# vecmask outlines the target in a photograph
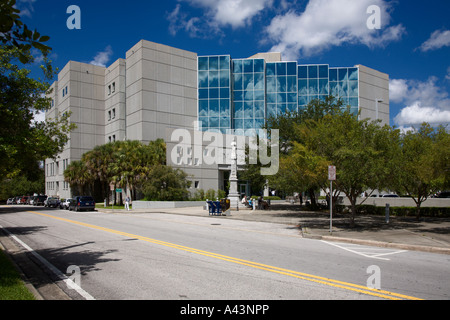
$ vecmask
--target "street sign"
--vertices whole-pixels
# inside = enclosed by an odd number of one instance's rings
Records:
[[[331,181],[336,181],[336,167],[334,166],[329,166],[328,169],[328,180]]]
[[[123,190],[119,188],[117,188],[116,191],[117,193],[121,193]]]

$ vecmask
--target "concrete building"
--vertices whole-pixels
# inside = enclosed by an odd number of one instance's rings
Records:
[[[326,65],[299,65],[295,62],[282,61],[280,53],[259,53],[247,59],[233,59],[228,55],[199,57],[195,53],[143,40],[126,52],[125,59],[119,59],[107,67],[103,67],[71,61],[63,68],[53,86],[52,107],[45,117],[53,118],[66,112],[71,112],[70,121],[77,125],[77,129],[70,133],[70,141],[57,159],[49,159],[45,161],[46,184],[46,194],[67,198],[72,196],[70,187],[64,180],[63,172],[72,161],[79,160],[83,154],[98,145],[121,140],[138,140],[145,143],[161,138],[167,142],[167,165],[181,168],[192,176],[192,193],[197,189],[226,189],[230,166],[229,157],[232,139],[238,139],[238,164],[244,165],[244,148],[255,130],[261,126],[269,115],[292,110],[300,110],[310,101],[331,94],[342,99],[355,113],[360,112],[362,118],[378,118],[389,125],[389,75],[360,65],[352,67],[337,68]],[[242,193],[249,192],[248,186],[244,183],[239,187]]]

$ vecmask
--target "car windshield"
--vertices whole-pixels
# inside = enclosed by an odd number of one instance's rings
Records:
[[[82,197],[81,196],[80,201],[93,201],[93,198],[91,197]]]

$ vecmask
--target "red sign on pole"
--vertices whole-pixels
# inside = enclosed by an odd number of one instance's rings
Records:
[[[336,167],[334,166],[329,166],[328,169],[328,180],[333,181],[337,180],[336,179]]]

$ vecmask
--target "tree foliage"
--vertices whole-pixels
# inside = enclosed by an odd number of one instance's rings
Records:
[[[32,56],[25,54],[33,47],[42,52],[45,57],[50,52],[51,48],[43,44],[51,38],[49,36],[41,35],[37,30],[31,31],[20,19],[20,10],[15,7],[16,3],[16,0],[2,0],[0,3],[0,41],[3,48],[10,49],[14,48],[19,49],[18,56],[20,62],[26,64],[32,61]]]
[[[423,123],[421,127],[417,130],[409,131],[399,137],[397,146],[398,150],[395,158],[393,158],[393,166],[395,170],[392,181],[392,187],[398,192],[402,194],[406,194],[414,200],[417,208],[416,213],[418,219],[420,216],[420,206],[431,195],[439,191],[450,187],[449,175],[450,163],[450,136],[444,127],[433,128],[427,123]]]
[[[8,48],[1,46],[0,51],[0,172],[0,180],[13,177],[26,168],[31,158],[36,162],[54,157],[62,151],[68,140],[68,133],[75,128],[69,122],[69,114],[61,115],[56,119],[48,119],[44,122],[36,122],[34,117],[37,112],[44,112],[51,107],[51,99],[46,96],[49,92],[50,85],[47,81],[53,77],[54,73],[49,60],[45,59],[41,68],[44,73],[44,81],[31,78],[29,70],[22,66],[18,60],[21,55],[26,55],[31,63],[34,59],[29,52],[14,47]]]
[[[64,172],[65,179],[71,186],[72,192],[81,194],[86,193],[93,193],[94,187],[100,187],[100,197],[109,199],[110,189],[111,183],[114,187],[129,188],[133,199],[136,199],[136,191],[142,189],[142,185],[149,177],[153,167],[157,165],[164,165],[166,161],[165,155],[166,149],[165,143],[161,138],[146,145],[138,141],[118,141],[98,146],[83,155],[81,161],[73,161]]]
[[[142,188],[143,193],[146,199],[150,201],[179,201],[188,200],[190,194],[188,190],[191,182],[187,178],[188,175],[180,169],[175,169],[169,166],[161,165],[156,165],[151,168],[147,178],[144,182]]]

